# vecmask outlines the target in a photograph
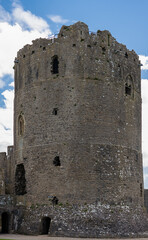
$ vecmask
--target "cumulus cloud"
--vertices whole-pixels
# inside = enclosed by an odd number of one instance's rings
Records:
[[[148,166],[148,79],[142,79],[142,145],[143,157],[143,161],[144,167]]]
[[[40,17],[34,15],[30,12],[25,10],[19,5],[15,3],[13,6],[12,13],[8,13],[0,4],[0,89],[5,86],[9,89],[0,94],[2,94],[4,98],[4,102],[5,106],[4,108],[0,107],[0,151],[6,151],[7,146],[13,144],[13,136],[12,138],[13,130],[12,132],[13,126],[13,100],[14,92],[11,88],[15,85],[12,81],[7,87],[4,81],[6,75],[11,77],[9,79],[13,78],[13,71],[14,59],[16,56],[18,50],[27,44],[31,44],[33,39],[40,38],[47,38],[51,33],[50,27],[45,20]]]
[[[67,19],[63,19],[61,16],[57,15],[48,15],[48,18],[55,23],[65,24],[66,23],[70,20]]]
[[[4,97],[5,108],[0,108],[0,142],[0,152],[6,151],[7,147],[13,143],[13,120],[12,122],[13,116],[13,107],[14,91],[12,90],[7,90],[2,93],[2,94]]]
[[[41,33],[44,32],[46,32],[47,35],[51,34],[51,31],[49,30],[49,26],[45,20],[40,17],[37,16],[33,14],[29,11],[24,11],[22,7],[19,5],[15,5],[15,6],[12,12],[13,20],[17,22],[22,28],[26,28],[31,30],[35,30]]]
[[[17,51],[21,48],[26,44],[31,44],[32,40],[40,37],[45,38],[47,38],[51,33],[51,31],[46,21],[41,18],[36,16],[32,14],[28,11],[24,11],[22,7],[18,5],[15,5],[12,12],[11,19],[16,22],[14,24],[10,23],[9,21],[0,21],[0,54],[0,78],[2,78],[5,74],[9,74],[13,77],[13,62],[16,55]],[[3,12],[3,20],[6,19],[9,14],[1,7],[0,9],[0,13]],[[9,16],[8,20],[11,18]]]
[[[46,30],[41,33],[39,31],[35,30],[31,31],[27,30],[23,30],[21,26],[18,24],[12,25],[6,22],[0,22],[0,68],[0,77],[4,76],[6,74],[11,74],[9,75],[13,76],[13,65],[14,59],[18,50],[21,48],[26,44],[31,44],[32,40],[41,37],[48,37]]]
[[[139,54],[139,58],[143,66],[141,66],[141,69],[144,70],[148,70],[148,56],[140,55]]]

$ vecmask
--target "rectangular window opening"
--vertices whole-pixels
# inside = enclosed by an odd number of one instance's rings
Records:
[[[126,83],[125,90],[125,94],[127,95],[131,95],[131,85],[128,86]]]

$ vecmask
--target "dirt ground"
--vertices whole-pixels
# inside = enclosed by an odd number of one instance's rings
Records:
[[[0,239],[13,239],[18,240],[16,239],[27,240],[78,240],[81,238],[72,238],[56,237],[50,237],[46,235],[34,236],[21,235],[17,234],[0,234]],[[134,240],[148,240],[148,238],[135,238]],[[96,239],[92,239],[85,238],[81,239],[82,240],[97,240],[98,239]],[[114,239],[109,239],[110,238],[106,239],[99,239],[98,240],[113,240]],[[118,240],[126,240],[124,239],[115,239]],[[132,239],[125,239],[128,240],[133,240],[133,237]]]

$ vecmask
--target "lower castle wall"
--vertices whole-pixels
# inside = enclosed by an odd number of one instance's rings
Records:
[[[131,206],[122,206],[120,205],[112,206],[105,204],[101,205],[100,203],[97,204],[89,204],[84,206],[78,205],[67,205],[53,206],[49,207],[45,205],[41,206],[35,205],[23,211],[23,208],[15,213],[16,225],[17,227],[16,232],[20,233],[35,234],[41,234],[43,227],[42,221],[44,217],[48,218],[51,220],[49,229],[48,234],[51,236],[83,237],[92,237],[96,238],[101,237],[133,237],[144,236],[143,234],[147,229],[148,221],[145,214],[142,214],[142,209],[138,206],[134,210],[129,207]]]
[[[57,205],[53,205],[52,198],[45,199],[43,183],[46,188],[46,182],[40,177],[38,192],[33,197],[28,193],[22,196],[17,196],[14,198],[10,195],[0,195],[0,231],[2,231],[2,217],[4,212],[8,215],[8,231],[11,232],[21,233],[37,235],[42,233],[43,225],[42,221],[44,217],[51,219],[48,235],[53,236],[82,237],[119,237],[144,236],[144,232],[147,231],[148,219],[143,207],[143,189],[141,193],[140,183],[144,184],[141,175],[137,175],[137,170],[141,165],[141,155],[137,151],[119,146],[109,146],[103,145],[92,145],[91,148],[84,157],[78,155],[83,161],[78,161],[79,165],[79,169],[82,168],[82,176],[87,180],[82,183],[86,186],[86,192],[85,197],[89,196],[85,201],[79,202],[79,195],[75,195],[75,200],[65,198],[65,195],[61,196]],[[26,157],[24,161],[24,165],[26,169],[26,176],[28,187],[31,191],[36,184],[35,180],[40,174],[41,169],[45,172],[47,163],[43,164],[43,159],[48,160],[46,156],[50,156],[51,161],[51,169],[53,172],[52,166],[57,171],[56,167],[53,164],[54,152],[54,145],[52,150],[50,147],[50,155],[46,148],[33,151],[30,155],[35,161],[31,161]],[[85,170],[89,169],[89,176],[94,172],[98,180],[96,189],[100,188],[100,199],[98,194],[95,202],[93,195],[90,200],[91,194],[88,185],[89,179]],[[64,160],[64,151],[68,152],[63,147],[59,153],[61,158],[62,166],[58,169],[59,173],[64,169],[69,170],[66,165],[71,158],[67,155],[67,161]],[[12,169],[13,157],[12,152],[7,157],[8,173],[13,177]],[[89,158],[89,153],[94,156],[93,160],[89,161],[90,166],[86,164],[86,169],[83,166],[86,156]],[[114,189],[110,189],[110,177],[109,172],[115,184],[111,183]],[[52,179],[55,187],[59,174],[53,174],[58,177]],[[6,153],[0,154],[3,161],[6,161]],[[31,176],[29,171],[33,171],[32,181],[29,181],[28,174]],[[37,157],[41,150],[43,157],[41,159]],[[118,181],[123,188],[118,190]],[[146,201],[147,193],[145,190],[145,205],[147,208]],[[47,182],[47,186],[50,188],[50,182]],[[57,188],[56,196],[60,193]],[[72,172],[68,173],[71,175],[77,172]],[[30,162],[34,163],[36,165],[30,165]],[[120,198],[119,196],[117,190],[120,191]],[[77,170],[72,166],[73,171]],[[27,151],[23,153],[27,156]],[[34,166],[39,167],[34,170]],[[96,186],[92,186],[94,191]],[[131,177],[134,182],[132,185]],[[63,188],[60,184],[59,188]],[[79,191],[75,191],[80,195]],[[71,177],[68,177],[70,182]],[[70,186],[73,186],[71,181]],[[101,175],[103,179],[101,182]],[[79,152],[78,146],[77,151]],[[85,146],[87,150],[89,149]]]
[[[13,196],[6,194],[8,195],[4,194],[6,195],[0,195],[0,234],[1,232],[4,233],[8,233],[12,232],[13,226],[13,222],[14,222],[13,218],[14,210],[13,212],[14,208],[14,200]]]
[[[50,222],[48,232],[49,236],[56,236],[79,237],[92,237],[96,238],[101,237],[144,237],[147,230],[148,222],[147,214],[143,211],[144,209],[138,204],[134,210],[132,204],[128,204],[126,205],[122,204],[118,205],[101,204],[101,202],[96,203],[92,204],[71,204],[67,203],[63,204],[53,205],[52,201],[49,202],[48,206],[45,204],[32,204],[31,207],[26,207],[22,202],[22,196],[18,196],[18,200],[9,195],[5,195],[0,197],[0,231],[2,231],[2,223],[3,213],[6,213],[8,218],[8,230],[9,232],[32,235],[41,235],[44,227],[42,219],[46,218],[50,219]]]

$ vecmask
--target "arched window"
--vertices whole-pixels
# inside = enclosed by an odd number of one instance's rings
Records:
[[[22,115],[20,115],[18,119],[18,134],[19,136],[23,136],[24,132],[24,119]]]
[[[126,95],[131,95],[131,84],[128,85],[126,82],[125,87],[125,91]]]
[[[55,54],[52,58],[51,66],[51,70],[52,74],[58,74],[59,72],[59,65],[58,56],[56,55]]]
[[[125,95],[128,96],[128,95],[133,96],[133,81],[131,76],[129,74],[126,78],[125,87]]]

